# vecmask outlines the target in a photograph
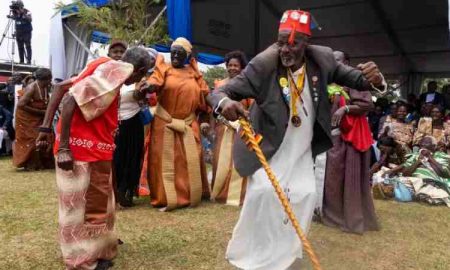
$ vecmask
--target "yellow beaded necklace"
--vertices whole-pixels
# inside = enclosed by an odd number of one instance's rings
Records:
[[[292,124],[296,127],[300,127],[301,125],[301,119],[299,116],[296,104],[298,99],[299,101],[301,106],[303,106],[303,102],[301,96],[302,93],[304,89],[304,85],[306,72],[306,67],[304,64],[301,69],[296,84],[294,81],[294,77],[291,70],[289,68],[288,72],[290,89],[291,89],[291,96],[290,100],[292,113],[291,120]]]

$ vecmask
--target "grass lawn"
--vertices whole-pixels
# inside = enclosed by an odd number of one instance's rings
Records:
[[[362,236],[346,234],[334,229],[317,224],[313,224],[309,237],[321,261],[323,269],[341,270],[380,269],[450,269],[450,209],[442,206],[435,207],[414,203],[404,204],[391,201],[376,201],[376,207],[382,226],[382,231],[366,234]],[[116,227],[118,234],[125,244],[120,246],[114,269],[232,269],[224,259],[226,246],[239,213],[239,209],[227,206],[205,203],[194,209],[186,209],[168,213],[162,213],[150,207],[147,198],[142,198],[137,201],[138,206],[132,209],[118,212]],[[2,158],[0,164],[0,269],[63,269],[57,242],[57,200],[54,173],[50,171],[33,173],[16,171],[12,168],[10,159]],[[309,264],[305,263],[307,269]]]

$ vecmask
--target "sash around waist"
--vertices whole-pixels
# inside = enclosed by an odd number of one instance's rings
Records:
[[[187,117],[185,119],[181,119],[173,118],[162,106],[158,104],[156,107],[155,114],[157,116],[166,122],[167,122],[167,127],[177,132],[184,133],[185,133],[187,128],[194,122],[195,118],[196,117],[194,113],[192,113]]]

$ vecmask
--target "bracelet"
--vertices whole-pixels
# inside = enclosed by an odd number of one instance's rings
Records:
[[[67,152],[72,151],[68,148],[59,148],[57,152],[57,153],[62,152]]]
[[[345,112],[348,113],[349,113],[350,109],[349,109],[348,105],[344,105],[346,106],[343,108],[345,108]]]
[[[216,114],[220,114],[219,110],[221,110],[221,106],[224,101],[229,100],[231,99],[228,97],[223,97],[219,102],[217,106],[214,110],[214,111]]]
[[[53,131],[53,129],[51,128],[44,127],[40,126],[42,127],[38,127],[38,131],[44,133],[52,133]]]

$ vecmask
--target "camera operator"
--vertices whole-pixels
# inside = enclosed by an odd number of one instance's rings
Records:
[[[33,28],[31,23],[32,19],[31,14],[28,10],[24,8],[23,2],[19,0],[12,2],[10,6],[11,13],[7,16],[15,21],[16,35],[16,39],[19,53],[20,63],[24,63],[24,53],[26,48],[26,56],[27,64],[31,64],[32,54],[31,44],[32,32]]]

